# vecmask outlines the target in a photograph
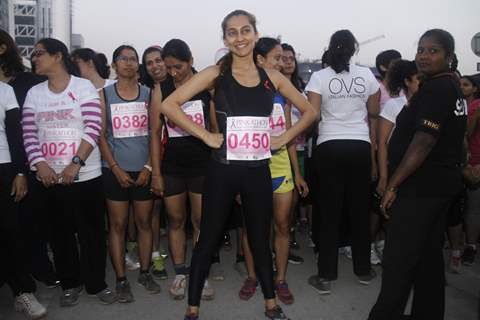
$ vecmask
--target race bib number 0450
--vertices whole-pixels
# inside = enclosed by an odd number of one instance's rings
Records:
[[[113,135],[116,138],[123,138],[144,136],[148,136],[148,111],[145,102],[131,102],[127,103],[111,104],[111,111]]]
[[[242,116],[240,117],[227,117],[226,143],[227,151],[227,160],[237,160],[250,161],[267,159],[271,157],[270,146],[270,136],[269,117],[252,117]]]
[[[182,105],[182,109],[183,111],[189,119],[201,127],[205,128],[205,122],[203,108],[203,102],[200,100],[193,101],[189,101]],[[166,119],[166,125],[168,133],[169,138],[173,138],[190,136],[190,134],[182,129],[169,119],[165,117]]]

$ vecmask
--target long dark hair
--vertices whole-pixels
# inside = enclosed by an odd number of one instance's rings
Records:
[[[281,44],[283,50],[285,51],[289,51],[293,53],[295,66],[294,70],[291,76],[291,81],[293,85],[298,91],[303,92],[304,88],[305,88],[305,84],[302,79],[299,75],[298,70],[298,63],[296,57],[296,53],[293,47],[286,43],[282,43],[284,44]]]
[[[59,53],[62,55],[62,61],[65,69],[67,73],[78,76],[79,74],[78,70],[72,61],[70,57],[68,49],[64,43],[59,40],[52,38],[43,38],[38,41],[36,45],[41,44],[50,55],[53,55]]]
[[[0,29],[0,45],[6,45],[6,50],[0,57],[0,67],[6,77],[15,76],[16,73],[23,72],[24,68],[21,57],[13,39],[6,31]]]
[[[399,96],[401,89],[406,90],[408,89],[405,83],[405,80],[411,81],[413,76],[414,76],[418,73],[416,65],[414,61],[404,60],[394,60],[390,65],[388,70],[386,74],[386,87],[389,92],[392,96]]]
[[[160,46],[151,46],[147,48],[144,52],[142,56],[142,61],[141,68],[142,72],[141,73],[142,77],[141,82],[145,85],[150,88],[154,88],[154,81],[152,77],[148,74],[146,67],[146,56],[151,53],[154,52],[158,52],[161,57],[163,50]]]
[[[71,55],[72,59],[80,59],[86,62],[92,61],[97,72],[103,79],[108,79],[110,74],[110,67],[107,60],[106,56],[102,53],[98,53],[93,50],[89,48],[81,48],[73,51]]]
[[[269,52],[275,48],[276,46],[281,44],[279,40],[274,38],[268,37],[263,37],[259,39],[255,45],[253,55],[254,61],[256,65],[258,62],[258,55],[259,55],[265,58]]]
[[[397,60],[402,58],[400,52],[396,50],[392,49],[388,50],[386,50],[379,53],[376,57],[376,63],[375,61],[376,68],[382,79],[386,77],[386,71],[382,70],[382,65],[387,71],[390,65],[390,64],[393,60]]]
[[[116,63],[117,58],[119,57],[123,50],[125,50],[125,49],[133,51],[136,57],[138,62],[139,58],[138,54],[135,48],[129,45],[122,45],[118,47],[117,47],[113,53],[112,58],[112,63]]]
[[[473,87],[474,87],[478,88],[473,97],[475,99],[480,99],[480,81],[477,81],[474,76],[466,75],[465,75],[460,78],[461,79],[465,79],[471,83]]]
[[[349,71],[349,64],[350,60],[354,54],[358,49],[359,44],[352,33],[348,30],[339,30],[334,33],[331,37],[328,49],[328,61],[329,65],[336,73],[340,73],[343,71]]]
[[[247,17],[256,34],[257,32],[256,19],[254,15],[244,10],[238,9],[231,12],[226,16],[224,18],[221,24],[223,38],[224,40],[226,36],[227,26],[228,21],[233,17],[242,15]],[[231,52],[228,52],[223,58],[219,60],[220,70],[220,74],[216,81],[217,83],[219,78],[228,72],[231,68],[233,60],[233,56]]]

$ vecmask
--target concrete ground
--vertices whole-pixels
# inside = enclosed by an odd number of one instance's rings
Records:
[[[286,314],[293,320],[359,320],[366,319],[370,309],[376,300],[381,281],[380,276],[368,286],[359,285],[352,271],[351,261],[342,255],[339,259],[339,279],[332,284],[332,295],[320,296],[307,284],[308,277],[315,272],[314,258],[311,249],[306,248],[305,236],[298,235],[301,249],[297,252],[306,259],[303,265],[289,265],[288,276],[289,285],[295,296],[295,303],[290,306],[282,306]],[[60,289],[47,289],[40,283],[36,296],[48,309],[47,320],[58,320],[113,319],[117,320],[136,319],[182,320],[187,301],[172,301],[168,295],[168,288],[173,278],[171,260],[166,260],[170,279],[160,282],[163,291],[157,295],[148,295],[142,287],[135,284],[137,272],[128,272],[136,302],[129,304],[115,304],[108,306],[100,305],[96,299],[83,294],[78,305],[70,308],[60,308],[58,304]],[[222,250],[221,257],[226,279],[222,282],[211,282],[217,291],[215,300],[201,303],[201,320],[227,320],[231,319],[246,320],[264,319],[262,295],[259,291],[249,302],[238,299],[238,291],[244,279],[232,268],[235,257],[234,249],[229,252]],[[460,275],[447,274],[448,284],[446,291],[446,320],[469,320],[480,319],[478,315],[480,284],[480,262],[472,267],[464,267]],[[23,315],[13,311],[13,299],[8,287],[4,286],[0,291],[0,320],[9,320],[26,319]],[[115,277],[110,264],[107,271],[107,281],[113,289]],[[381,267],[375,267],[376,271],[381,275]]]

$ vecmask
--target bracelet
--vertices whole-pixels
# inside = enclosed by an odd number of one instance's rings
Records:
[[[148,165],[149,164],[145,164],[144,167],[145,168],[151,173],[153,169],[152,166]]]
[[[398,189],[395,187],[390,187],[385,190],[391,192],[396,193]]]
[[[111,171],[114,167],[118,166],[118,163],[114,163],[115,164],[111,165],[110,166]]]
[[[24,177],[26,175],[23,173],[17,173],[16,175],[20,177]]]

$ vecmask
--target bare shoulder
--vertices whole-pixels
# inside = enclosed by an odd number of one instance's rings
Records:
[[[265,71],[270,80],[271,80],[277,89],[286,78],[277,70],[275,69],[264,68]]]

